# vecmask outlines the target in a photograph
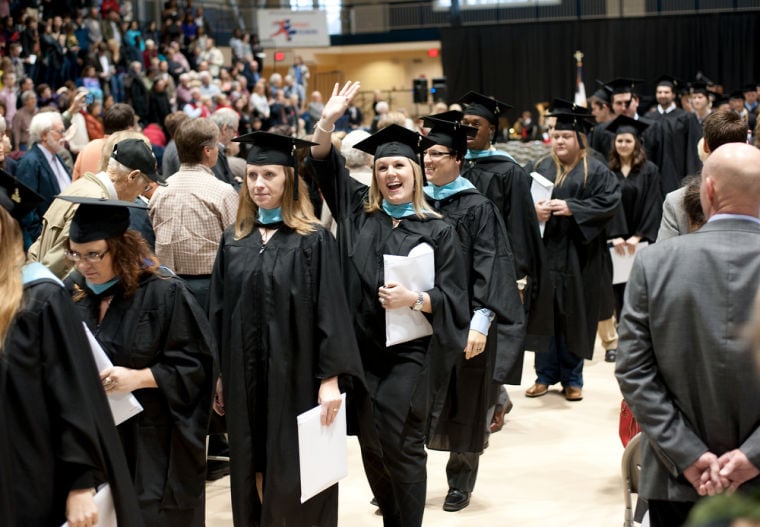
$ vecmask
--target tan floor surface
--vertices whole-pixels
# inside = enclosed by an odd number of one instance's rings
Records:
[[[454,514],[441,509],[447,490],[445,470],[448,453],[430,452],[428,460],[428,489],[424,525],[437,527],[464,526],[498,527],[504,526],[541,527],[553,526],[612,527],[622,525],[624,508],[620,463],[623,449],[617,434],[618,419],[621,396],[614,376],[614,365],[603,361],[604,352],[597,343],[595,360],[586,362],[584,370],[584,401],[568,403],[560,394],[557,385],[548,394],[536,399],[525,398],[524,391],[534,380],[533,353],[526,353],[522,387],[508,387],[514,404],[503,431],[491,436],[490,447],[481,458],[478,481],[469,507]],[[382,521],[369,504],[371,494],[363,472],[358,445],[354,438],[349,438],[349,476],[340,483],[340,525],[344,527],[362,526],[381,527]],[[229,497],[229,477],[207,485],[207,525],[211,527],[232,527]]]

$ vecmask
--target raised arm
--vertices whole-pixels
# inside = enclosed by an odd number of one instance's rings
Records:
[[[349,81],[339,90],[339,83],[335,84],[330,98],[325,105],[320,119],[316,124],[314,128],[313,139],[318,145],[311,147],[311,155],[314,159],[321,160],[326,159],[329,154],[331,146],[331,135],[335,128],[335,123],[346,111],[360,87],[360,83]]]

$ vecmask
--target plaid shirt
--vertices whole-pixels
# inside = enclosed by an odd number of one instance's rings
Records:
[[[235,221],[238,205],[238,193],[228,184],[218,180],[210,169],[204,165],[182,164],[178,172],[167,179],[168,187],[158,187],[150,201],[149,213],[156,236],[156,254],[161,263],[181,275],[204,275],[211,274],[219,245],[224,229]]]

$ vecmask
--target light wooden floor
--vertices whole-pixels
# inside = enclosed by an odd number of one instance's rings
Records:
[[[620,464],[623,448],[617,434],[618,419],[621,397],[614,376],[614,365],[603,361],[603,352],[597,343],[596,358],[584,366],[584,401],[571,403],[562,398],[557,385],[545,396],[535,399],[526,398],[523,391],[534,382],[533,353],[527,353],[522,387],[508,387],[514,406],[503,430],[491,436],[490,447],[481,458],[478,482],[469,507],[455,513],[445,512],[441,509],[447,490],[445,471],[447,453],[430,452],[428,460],[428,492],[424,522],[426,526],[446,527],[450,526],[489,527],[505,526],[540,527],[555,525],[593,527],[613,527],[622,525],[624,508]],[[340,485],[340,525],[344,527],[362,526],[382,527],[382,519],[374,514],[375,508],[369,505],[371,494],[362,469],[358,445],[354,438],[349,438],[349,475]],[[207,486],[207,525],[211,527],[232,527],[229,499],[229,478],[224,478]]]

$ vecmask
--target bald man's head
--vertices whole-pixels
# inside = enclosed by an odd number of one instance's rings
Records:
[[[716,149],[705,162],[702,171],[702,182],[700,195],[703,210],[707,218],[719,213],[745,214],[757,217],[760,210],[760,150],[750,145],[743,143],[728,143]]]

